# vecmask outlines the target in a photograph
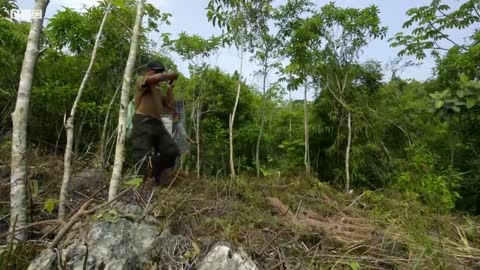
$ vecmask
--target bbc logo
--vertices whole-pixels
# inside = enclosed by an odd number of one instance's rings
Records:
[[[38,19],[42,19],[43,15],[43,14],[42,10],[36,9],[19,9],[17,10],[12,10],[10,11],[10,15],[9,17],[11,21],[29,21]]]

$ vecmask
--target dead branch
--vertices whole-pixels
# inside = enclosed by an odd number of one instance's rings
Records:
[[[71,218],[67,224],[65,224],[49,246],[50,249],[53,249],[57,247],[59,243],[73,226],[78,219],[84,215],[87,215],[93,213],[102,208],[110,204],[126,193],[132,189],[132,187],[126,189],[120,193],[111,200],[104,203],[93,208],[89,210],[87,210],[88,206],[90,205],[93,200],[94,199],[90,199],[82,205],[77,213]]]
[[[263,254],[263,253],[267,247],[268,248],[284,231],[285,233],[286,229],[283,229],[279,231],[275,236],[271,238],[267,244],[261,248],[261,250],[256,254]]]
[[[58,219],[54,219],[52,220],[46,220],[32,223],[28,225],[24,226],[20,228],[16,228],[16,232],[21,231],[34,227],[42,225],[55,224],[64,224],[65,222]],[[3,238],[8,236],[12,234],[14,234],[13,230],[12,232],[8,232],[1,235],[0,234],[0,238]]]
[[[97,190],[91,195],[80,203],[80,205],[73,211],[69,215],[67,219],[71,218],[79,209],[83,204],[89,200],[93,200],[94,197],[104,189],[106,188],[106,185],[103,186]]]
[[[52,249],[56,248],[59,243],[79,218],[86,213],[86,211],[87,207],[91,204],[92,200],[92,198],[85,203],[83,204],[79,210],[70,220],[67,224],[65,224],[58,234],[56,236],[48,248]]]
[[[348,208],[353,207],[351,206],[355,205],[355,203],[365,195],[365,192],[362,193],[362,194],[357,197],[357,198],[353,200],[351,204],[348,205]]]
[[[119,198],[132,189],[134,187],[129,187],[117,195],[111,200],[104,203],[89,210],[85,211],[85,215],[93,213],[102,208],[107,206],[112,203]]]

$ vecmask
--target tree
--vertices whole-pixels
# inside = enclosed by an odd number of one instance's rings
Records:
[[[209,39],[204,39],[197,35],[187,35],[186,33],[182,32],[176,40],[170,40],[167,34],[164,37],[164,44],[171,48],[184,59],[190,62],[189,64],[190,74],[193,77],[199,77],[198,75],[202,73],[208,66],[205,61],[210,56],[218,50],[220,45],[221,39],[217,37],[212,37]],[[206,112],[202,112],[202,104],[204,98],[202,94],[206,85],[205,79],[200,78],[196,80],[198,87],[194,92],[192,113],[195,113],[195,118],[196,166],[197,179],[199,179],[201,170],[200,161],[200,151],[201,147],[200,134],[200,129],[201,115]]]
[[[339,117],[337,124],[347,123],[346,127],[345,168],[345,188],[348,192],[350,188],[350,152],[352,136],[352,111],[349,105],[352,96],[350,87],[353,79],[352,68],[362,48],[367,45],[368,40],[372,38],[384,38],[387,29],[381,26],[376,5],[361,10],[352,8],[340,8],[331,3],[322,7],[320,11],[305,19],[300,19],[298,23],[293,24],[291,44],[287,50],[291,58],[291,62],[286,70],[299,76],[290,83],[295,87],[302,83],[307,83],[307,78],[311,77],[316,84],[331,93],[337,104],[336,109]]]
[[[421,65],[421,63],[415,63],[415,62],[411,60],[405,61],[400,57],[396,57],[385,64],[385,68],[392,73],[390,79],[391,81],[400,79],[400,77],[407,68]]]
[[[430,51],[433,56],[439,57],[441,51],[448,51],[453,45],[465,50],[465,45],[458,40],[454,40],[448,35],[448,30],[453,29],[465,29],[479,22],[480,22],[480,3],[476,0],[467,0],[456,9],[452,9],[445,1],[439,0],[432,0],[430,5],[409,9],[406,14],[411,17],[403,24],[403,28],[408,28],[416,24],[416,28],[412,29],[412,34],[406,35],[402,32],[397,33],[394,37],[389,40],[392,47],[401,47],[400,56],[407,55],[413,55],[420,59],[426,58],[426,52]],[[472,37],[477,34],[476,30]]]
[[[0,61],[0,68],[2,75],[2,80],[0,80],[0,109],[0,133],[11,128],[11,114],[14,109],[18,86],[18,79],[20,76],[23,58],[18,56],[25,54],[28,33],[29,33],[30,24],[22,22],[20,23],[7,21],[9,20],[0,19],[0,57],[3,61]]]
[[[196,132],[197,126],[201,128],[195,141],[200,142],[200,151],[201,155],[200,160],[201,175],[228,175],[229,171],[229,116],[236,100],[238,74],[229,75],[219,70],[219,68],[206,65],[193,70],[188,81],[183,80],[177,85],[177,89],[182,89],[187,103],[190,117],[190,126],[194,128],[192,132]],[[244,131],[253,125],[253,119],[256,114],[255,98],[254,93],[252,88],[242,83],[241,94],[238,102],[237,115],[238,120],[233,128],[237,145],[235,149],[235,155],[237,158],[236,168],[238,172],[238,166],[245,168],[252,163],[255,144],[256,132],[245,134]],[[197,161],[194,153],[189,162],[195,166]],[[200,121],[196,121],[199,114],[200,116]],[[199,109],[198,104],[201,105]]]
[[[131,82],[135,63],[139,46],[139,42],[141,31],[141,27],[144,10],[144,0],[138,0],[136,17],[132,34],[130,50],[124,74],[121,94],[121,98],[118,122],[117,142],[115,150],[115,157],[112,175],[110,182],[109,193],[109,200],[111,200],[117,195],[122,175],[122,171],[125,154],[126,118],[127,114],[127,109],[129,101],[130,84]]]
[[[255,37],[252,42],[251,46],[253,51],[255,51],[255,56],[254,56],[259,63],[260,67],[260,73],[262,77],[262,97],[261,120],[256,146],[255,155],[255,162],[257,177],[260,177],[260,170],[261,166],[260,161],[260,146],[263,135],[265,122],[267,80],[269,72],[273,69],[279,67],[279,64],[282,59],[278,54],[281,49],[281,43],[277,35],[270,33],[269,25],[274,17],[276,12],[271,5],[270,1],[259,1],[262,5],[258,8],[258,12],[254,17],[256,20],[248,20],[256,26],[253,28]]]
[[[308,110],[308,103],[307,99],[308,91],[308,87],[307,83],[305,83],[304,88],[304,138],[305,150],[304,159],[305,167],[307,175],[309,175],[311,171],[310,154],[310,143],[309,132],[309,128],[308,121],[309,123]]]
[[[347,122],[347,144],[345,150],[345,190],[349,193],[351,180],[350,177],[350,151],[352,139],[352,110],[348,104],[351,97],[349,86],[352,83],[351,64],[356,61],[361,50],[368,42],[372,38],[382,38],[386,35],[387,28],[380,26],[379,10],[375,5],[361,10],[352,8],[338,8],[332,3],[321,8],[320,18],[323,25],[324,41],[324,49],[320,52],[319,57],[320,68],[318,71],[323,84],[327,90],[331,92],[334,97],[341,107]]]
[[[27,171],[27,124],[31,92],[35,66],[40,51],[39,46],[45,12],[49,2],[48,0],[36,0],[34,9],[42,11],[42,17],[33,18],[30,28],[20,79],[15,110],[12,114],[13,131],[12,132],[12,147],[11,170],[11,189],[10,193],[11,201],[11,222],[10,231],[14,230],[14,226],[19,227],[25,226],[27,219],[26,191]],[[22,240],[26,239],[25,232],[17,232],[15,235],[16,239]]]
[[[59,219],[64,220],[66,212],[65,204],[67,193],[68,186],[71,178],[72,170],[71,165],[72,167],[73,144],[74,140],[74,121],[75,115],[77,108],[82,96],[83,92],[92,70],[94,64],[96,59],[97,51],[100,41],[101,36],[102,38],[103,29],[111,7],[109,3],[106,9],[98,31],[93,49],[91,56],[90,62],[83,79],[78,90],[77,95],[73,104],[70,114],[64,123],[66,134],[67,139],[64,158],[64,173],[61,188],[59,202]]]
[[[264,4],[264,1],[245,1],[235,0],[231,1],[225,0],[210,0],[207,9],[207,14],[208,20],[212,22],[215,27],[216,22],[223,30],[223,34],[225,38],[225,43],[231,45],[232,43],[236,46],[240,53],[240,64],[239,75],[237,85],[237,93],[232,113],[229,118],[229,143],[230,149],[229,154],[230,174],[233,179],[236,175],[235,170],[233,139],[233,128],[238,104],[239,100],[242,81],[242,74],[245,46],[249,44],[253,38],[253,26],[250,22],[251,16],[255,16]]]
[[[307,56],[309,53],[309,46],[297,35],[303,21],[302,15],[306,14],[310,15],[312,3],[306,0],[300,1],[289,1],[284,5],[279,7],[277,14],[275,16],[277,20],[276,26],[280,28],[278,35],[280,40],[288,40],[281,50],[290,57],[290,64],[283,70],[284,74],[288,76],[289,83],[288,88],[291,96],[291,91],[298,88],[303,83],[304,85],[303,115],[304,129],[304,160],[305,170],[308,176],[311,169],[310,161],[308,113],[308,102],[307,98],[308,90],[308,69],[311,59]],[[289,129],[291,130],[291,119],[290,117]],[[285,78],[280,79],[285,81]]]
[[[477,70],[478,52],[480,36],[477,27],[480,20],[480,2],[473,0],[468,0],[453,8],[447,1],[433,0],[430,5],[409,9],[407,15],[411,17],[402,25],[405,29],[413,27],[411,34],[397,33],[390,41],[392,46],[401,48],[399,55],[412,55],[420,59],[426,58],[428,51],[434,57],[438,65],[435,69],[437,77],[425,84],[431,105],[430,107],[447,128],[446,148],[441,144],[435,145],[437,149],[447,148],[445,155],[449,156],[447,164],[449,183],[455,183],[458,179],[454,170],[469,171],[475,171],[478,167],[476,163],[477,158],[467,153],[477,151],[474,141],[476,136],[472,134],[478,118],[479,90]],[[461,182],[459,187],[460,193],[467,198],[460,204],[478,205],[477,195],[473,195],[471,191],[477,189],[478,177],[466,174]],[[461,40],[456,40],[448,34],[452,30],[459,30],[473,28],[472,34]],[[473,206],[470,210],[479,211]]]

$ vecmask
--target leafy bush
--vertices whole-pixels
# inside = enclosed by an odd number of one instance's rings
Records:
[[[418,198],[428,205],[442,212],[452,209],[455,205],[455,200],[460,197],[454,190],[461,177],[448,170],[444,171],[436,169],[437,157],[431,153],[424,147],[415,145],[407,149],[407,160],[398,161],[397,167],[393,173],[394,187],[404,193],[407,197],[414,198]]]

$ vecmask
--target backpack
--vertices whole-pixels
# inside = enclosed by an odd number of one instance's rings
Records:
[[[131,135],[133,127],[133,117],[135,113],[135,106],[133,98],[129,103],[127,109],[127,117],[126,134],[126,138],[129,139]]]
[[[128,140],[131,136],[133,128],[133,119],[137,106],[135,106],[135,97],[133,97],[130,101],[127,108],[127,112],[126,131],[126,137]],[[142,96],[141,94],[140,98],[138,106],[141,103],[144,95],[144,93],[142,93]]]

